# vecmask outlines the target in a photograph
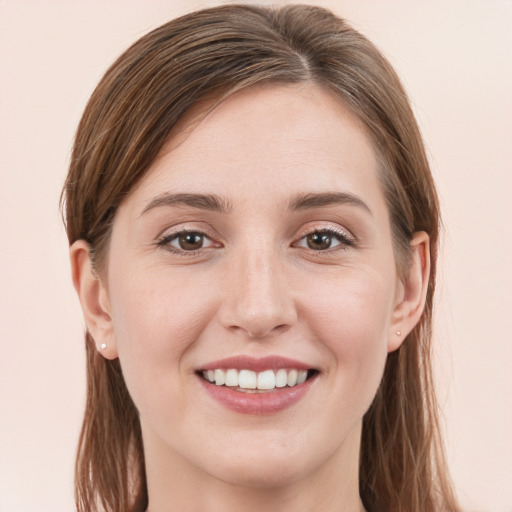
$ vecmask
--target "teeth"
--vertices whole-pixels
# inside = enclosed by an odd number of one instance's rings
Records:
[[[301,384],[305,382],[307,377],[307,371],[305,370],[300,370],[298,373],[297,381],[297,385]]]
[[[217,369],[216,369],[214,374],[215,380],[215,384],[219,386],[225,384],[225,373],[223,370]]]
[[[257,389],[264,390],[269,390],[275,388],[276,382],[276,378],[275,374],[273,370],[267,370],[258,374],[257,379]]]
[[[275,379],[276,383],[276,387],[281,388],[281,387],[285,387],[287,384],[287,373],[286,369],[281,369],[276,372],[276,377]]]
[[[255,390],[271,390],[275,388],[292,387],[303,383],[307,380],[308,370],[285,369],[283,368],[276,371],[271,370],[267,370],[257,373],[253,371],[244,369],[239,371],[235,369],[221,370],[223,369],[208,370],[202,372],[203,377],[210,382],[218,386],[226,386],[244,389]]]
[[[233,369],[229,369],[226,373],[225,384],[226,386],[237,387],[239,386],[239,375],[237,370]]]
[[[257,389],[257,375],[255,372],[248,370],[241,370],[239,373],[239,387],[246,389]]]
[[[291,370],[288,374],[287,381],[287,385],[291,387],[296,385],[297,383],[297,379],[298,371],[296,370]]]

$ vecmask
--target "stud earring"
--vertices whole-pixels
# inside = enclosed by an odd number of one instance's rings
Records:
[[[107,344],[106,343],[102,343],[100,347],[101,350],[103,350],[107,348]]]
[[[398,336],[401,336],[401,331],[399,330],[397,330],[395,334]]]

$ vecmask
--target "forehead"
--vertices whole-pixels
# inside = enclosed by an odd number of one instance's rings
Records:
[[[323,192],[341,189],[354,192],[379,193],[376,155],[366,128],[353,112],[334,94],[312,83],[305,83],[297,85],[281,85],[269,84],[252,87],[236,93],[211,110],[197,109],[190,112],[175,126],[166,144],[149,169],[133,196],[138,208],[143,208],[144,202],[162,192],[213,193],[223,195],[240,194],[253,198],[260,192],[266,198],[303,192]]]

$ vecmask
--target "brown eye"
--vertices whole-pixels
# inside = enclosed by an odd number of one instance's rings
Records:
[[[307,235],[306,240],[308,248],[315,250],[325,250],[330,248],[332,243],[332,238],[330,234],[325,232],[315,232]]]
[[[325,252],[338,249],[341,250],[351,247],[355,247],[355,240],[344,231],[336,229],[329,228],[325,229],[313,231],[305,235],[294,243],[293,246],[311,250],[318,252],[324,251]]]
[[[220,247],[215,242],[204,233],[200,231],[189,231],[188,230],[174,233],[164,237],[158,242],[158,246],[165,248],[174,253],[183,255],[188,254],[190,255],[197,251],[214,247]]]
[[[176,238],[180,249],[187,251],[197,250],[202,248],[204,240],[204,235],[199,233],[193,232],[189,232],[180,235]]]

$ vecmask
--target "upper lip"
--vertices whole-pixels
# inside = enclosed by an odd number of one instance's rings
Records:
[[[251,370],[255,372],[259,372],[271,369],[276,370],[284,368],[302,370],[308,370],[313,368],[309,365],[297,360],[276,355],[272,355],[261,358],[257,358],[241,355],[239,355],[210,362],[197,369],[199,370],[232,369],[242,370],[243,369]]]

